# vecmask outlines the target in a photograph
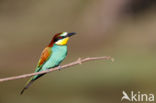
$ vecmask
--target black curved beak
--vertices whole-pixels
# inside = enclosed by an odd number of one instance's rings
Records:
[[[66,36],[70,37],[76,34],[75,32],[71,32],[73,33],[68,33],[68,35]]]

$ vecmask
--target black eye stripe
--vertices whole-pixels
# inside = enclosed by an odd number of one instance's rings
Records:
[[[58,37],[58,39],[62,39],[62,37]]]
[[[57,39],[63,39],[67,37],[68,36],[62,36]]]
[[[69,36],[61,36],[56,38],[55,37],[54,42],[55,42],[61,39],[63,39]]]

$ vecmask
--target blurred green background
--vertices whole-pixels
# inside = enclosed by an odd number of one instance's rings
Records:
[[[35,82],[22,96],[19,94],[28,78],[5,82],[0,83],[0,103],[76,103],[121,103],[122,91],[124,90],[128,92],[132,91],[144,93],[148,94],[151,93],[155,94],[156,88],[155,89],[156,83],[156,28],[156,4],[155,0],[0,0],[0,74],[0,78],[29,73],[33,72],[40,56],[42,49],[48,44],[55,33],[65,31],[72,32],[76,32],[78,33],[69,40],[68,47],[69,51],[68,56],[62,64],[65,64],[75,60],[80,57],[111,56],[115,58],[115,62],[107,61],[94,61],[72,67],[65,70],[50,73]],[[128,103],[125,100],[124,103]]]

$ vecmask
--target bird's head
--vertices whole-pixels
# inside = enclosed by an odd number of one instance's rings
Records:
[[[77,34],[74,32],[70,33],[66,32],[63,32],[55,34],[50,44],[48,45],[51,46],[54,44],[59,45],[66,45],[69,39],[72,35]]]

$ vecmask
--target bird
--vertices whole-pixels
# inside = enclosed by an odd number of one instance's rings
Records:
[[[52,68],[59,67],[60,63],[66,58],[68,50],[67,49],[67,43],[70,37],[76,34],[75,32],[67,33],[69,32],[59,32],[61,33],[56,33],[53,37],[50,43],[45,48],[42,52],[40,58],[36,67],[35,72],[45,71],[46,70]],[[38,79],[42,76],[46,74],[46,73],[42,74],[39,74],[34,76],[29,79],[20,93],[22,95],[27,88],[28,90],[28,88],[34,81]]]

